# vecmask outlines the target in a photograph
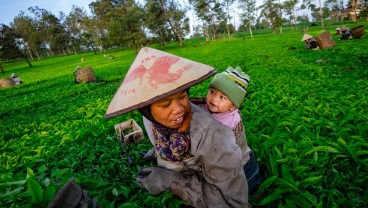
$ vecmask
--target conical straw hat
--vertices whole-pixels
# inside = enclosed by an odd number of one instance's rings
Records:
[[[313,37],[313,36],[306,34],[305,33],[301,40],[302,41],[304,41],[308,39]]]
[[[151,104],[166,97],[186,89],[206,79],[216,73],[216,69],[210,66],[170,54],[156,49],[146,47],[141,49],[126,75],[122,83],[115,94],[106,112],[106,118],[110,118],[115,117]]]

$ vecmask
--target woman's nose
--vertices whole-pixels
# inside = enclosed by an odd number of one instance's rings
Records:
[[[182,111],[184,108],[182,104],[178,101],[174,101],[176,102],[173,102],[173,111],[174,113],[178,113]]]

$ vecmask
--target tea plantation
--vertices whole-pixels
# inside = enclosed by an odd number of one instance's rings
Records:
[[[269,30],[255,31],[252,39],[248,33],[237,34],[230,40],[226,39],[216,40],[204,45],[197,39],[186,39],[182,49],[175,42],[166,47],[155,45],[150,46],[167,52],[210,65],[223,72],[228,66],[239,66],[250,75],[251,81],[245,101],[240,107],[249,145],[265,173],[266,180],[260,187],[256,195],[249,197],[253,207],[368,207],[368,201],[368,102],[368,37],[342,41],[334,33],[334,25],[324,28],[331,32],[336,47],[323,50],[306,50],[302,38],[301,27],[294,31],[285,27],[282,34],[274,34]],[[142,154],[151,148],[148,138],[137,144],[129,144],[127,148],[134,164],[129,165],[115,134],[114,125],[133,117],[142,127],[142,118],[136,111],[107,121],[104,116],[109,103],[124,77],[136,54],[132,49],[109,50],[102,54],[85,53],[33,60],[31,68],[23,61],[2,64],[6,74],[0,74],[0,78],[8,77],[15,72],[25,83],[13,87],[0,88],[0,207],[46,207],[58,190],[72,178],[102,207],[182,207],[186,203],[167,192],[153,197],[135,181],[136,173],[141,167],[155,164],[143,161]],[[97,78],[106,81],[90,84],[75,84],[73,73],[77,66],[91,66]],[[190,89],[190,97],[206,96],[208,80]],[[324,31],[319,27],[309,27],[308,34],[316,36]],[[368,22],[362,22],[365,26],[367,35]],[[110,59],[105,55],[112,55],[116,59]],[[351,28],[357,25],[348,23]]]

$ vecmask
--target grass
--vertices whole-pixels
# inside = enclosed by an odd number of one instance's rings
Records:
[[[367,53],[368,38],[340,41],[338,36],[333,36],[336,46],[330,49],[315,51],[305,50],[301,32],[284,28],[283,34],[272,35],[270,30],[257,31],[252,39],[247,33],[238,35],[231,40],[224,39],[213,41],[202,47],[197,39],[185,40],[183,48],[179,48],[175,42],[165,48],[156,44],[151,47],[210,65],[223,72],[228,66],[239,66],[250,75],[251,81],[246,99],[241,108],[248,141],[265,173],[266,179],[256,196],[250,198],[251,203],[256,207],[367,207],[368,195],[366,190],[368,165],[367,157],[368,153],[368,111]],[[155,197],[143,189],[135,182],[136,172],[143,166],[153,165],[142,160],[142,153],[151,148],[148,140],[128,146],[129,153],[135,162],[135,166],[129,166],[126,154],[122,153],[114,131],[114,125],[133,117],[142,126],[141,117],[137,111],[109,120],[103,118],[108,105],[134,58],[134,50],[112,50],[105,53],[116,57],[112,61],[102,54],[89,53],[48,58],[32,62],[33,67],[29,68],[25,62],[3,64],[5,72],[0,78],[16,73],[24,80],[24,84],[9,88],[0,88],[0,173],[0,207],[45,207],[59,188],[72,178],[93,198],[104,207],[180,207],[184,202],[167,192]],[[107,81],[91,84],[74,84],[73,70],[78,66],[92,66],[96,77]],[[190,89],[191,97],[205,96],[208,80]],[[317,35],[323,31],[319,28],[310,28],[308,34]],[[335,26],[326,27],[333,35]],[[294,46],[296,50],[287,50]],[[82,56],[87,61],[81,62]]]

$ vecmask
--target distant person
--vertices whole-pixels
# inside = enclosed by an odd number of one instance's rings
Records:
[[[350,28],[346,26],[343,26],[341,29],[341,36],[340,40],[345,40],[352,39],[352,36],[350,32]]]
[[[313,38],[313,36],[307,34],[303,34],[305,35],[303,36],[301,41],[304,41],[306,43],[306,47],[307,49],[318,50],[319,48],[317,41]]]
[[[334,29],[336,30],[335,36],[336,35],[341,35],[341,29],[339,28]]]
[[[242,71],[240,67],[235,68],[229,67],[225,71],[216,75],[209,84],[209,89],[206,98],[198,102],[198,106],[208,112],[218,121],[224,125],[230,127],[234,133],[236,138],[236,142],[242,151],[243,159],[242,163],[246,176],[249,190],[249,194],[253,194],[257,191],[258,185],[264,180],[260,172],[258,163],[255,157],[247,143],[246,136],[239,108],[245,97],[248,85],[250,81],[250,77]]]
[[[12,72],[11,79],[13,79],[13,80],[16,86],[17,85],[24,83],[23,82],[23,80],[19,78],[17,74],[13,73]]]

